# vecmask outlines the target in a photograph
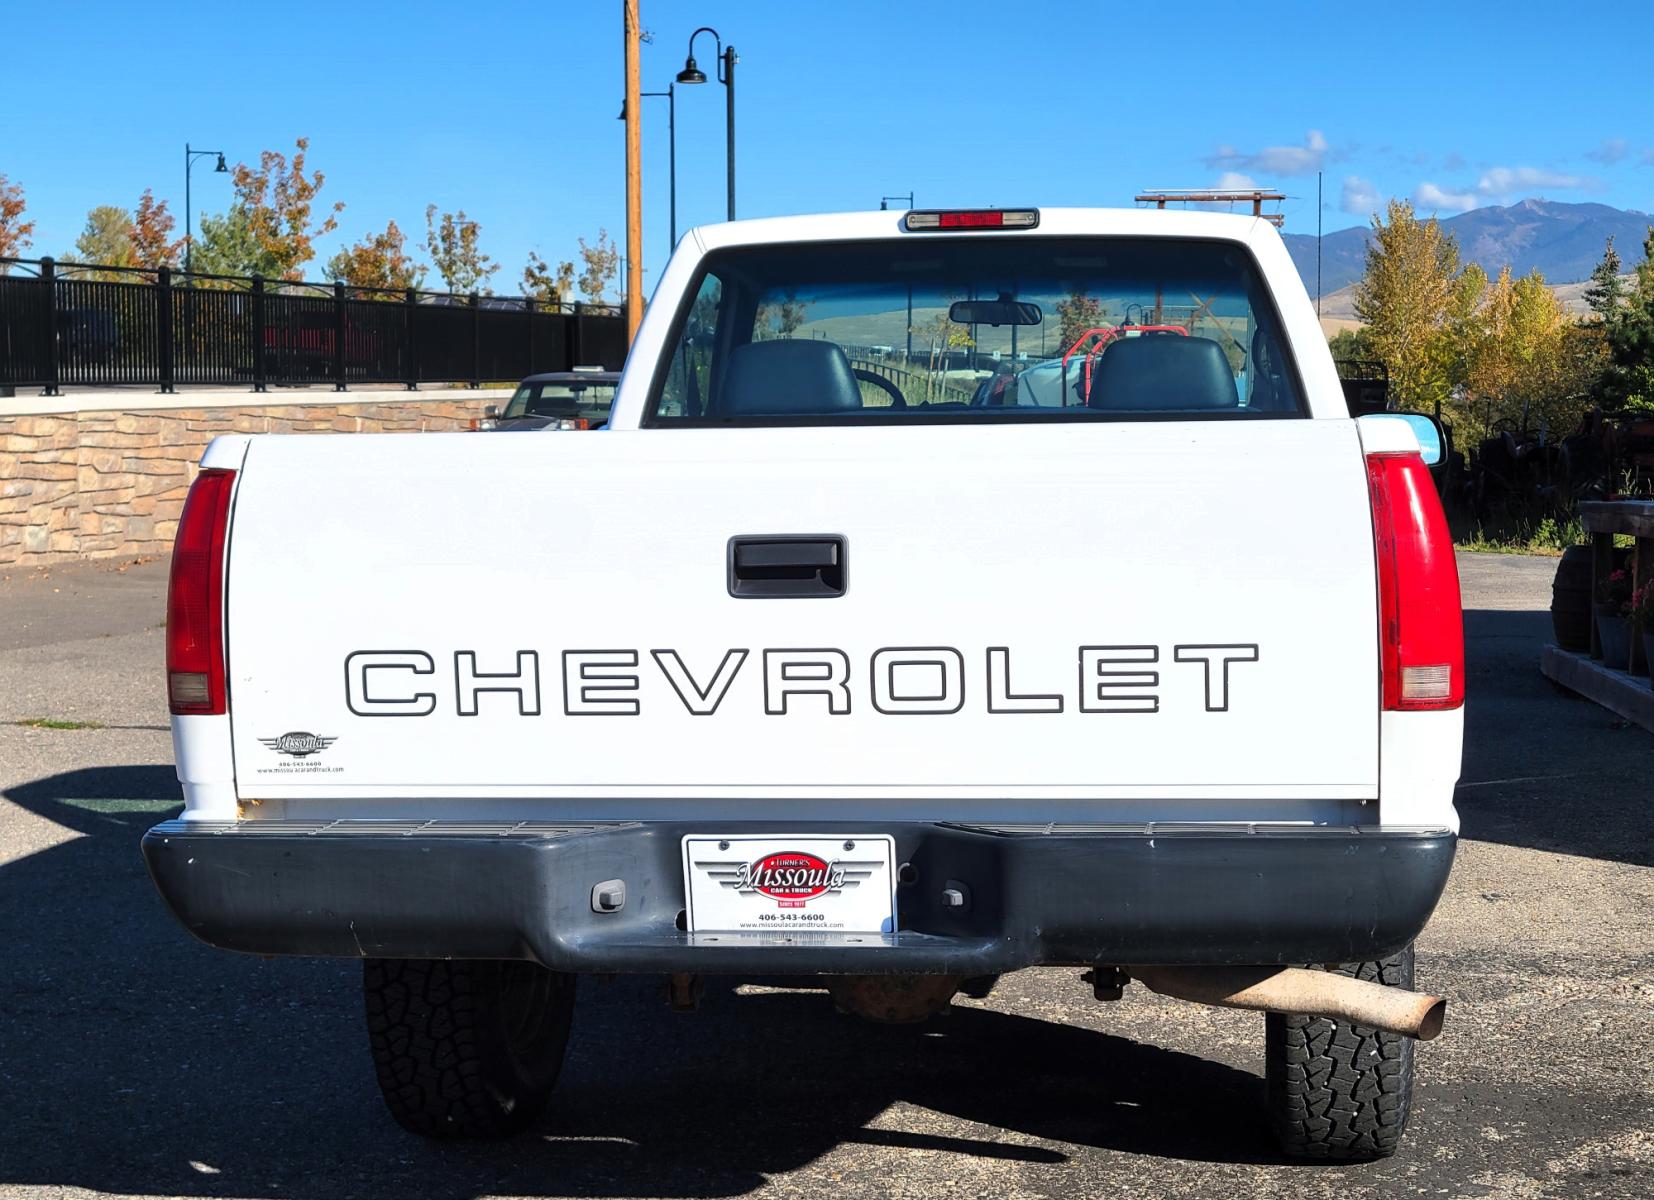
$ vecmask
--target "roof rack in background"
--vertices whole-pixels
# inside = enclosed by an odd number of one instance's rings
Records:
[[[1246,203],[1252,205],[1252,215],[1270,222],[1278,228],[1283,225],[1284,215],[1278,211],[1267,213],[1262,210],[1265,203],[1279,204],[1286,198],[1284,194],[1269,189],[1231,190],[1223,189],[1185,189],[1181,190],[1152,190],[1139,193],[1134,198],[1139,205],[1153,203],[1156,208],[1163,210],[1170,204],[1210,206],[1220,204]]]

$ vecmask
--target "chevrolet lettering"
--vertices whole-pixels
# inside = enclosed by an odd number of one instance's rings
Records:
[[[1228,712],[1231,694],[1230,667],[1260,661],[1255,642],[1174,644],[1162,660],[1160,647],[1136,644],[1077,646],[1062,673],[1078,672],[1078,685],[1066,694],[1012,694],[1010,648],[990,647],[978,656],[980,701],[988,713],[1158,712],[1160,662],[1183,664],[1180,692],[1197,711]],[[880,649],[868,658],[864,683],[855,679],[852,653],[837,648],[756,651],[763,665],[761,690],[755,685],[753,698],[768,715],[786,715],[790,696],[819,696],[825,712],[847,716],[858,701],[885,715],[950,715],[963,710],[968,696],[964,652],[949,646]],[[441,700],[420,677],[435,674],[435,652],[362,650],[346,656],[344,703],[357,716],[431,717],[447,702],[458,715],[542,715],[540,651],[519,650],[501,655],[509,670],[480,673],[473,652],[455,652],[452,699]],[[642,716],[644,681],[636,671],[646,656],[634,650],[569,650],[562,653],[561,685],[565,715]],[[752,651],[734,648],[715,656],[719,665],[702,684],[676,649],[648,652],[677,703],[693,715],[716,715]],[[503,697],[490,706],[482,703],[485,692]]]

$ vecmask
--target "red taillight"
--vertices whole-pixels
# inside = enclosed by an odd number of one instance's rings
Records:
[[[183,715],[215,715],[227,712],[223,631],[223,567],[228,514],[235,471],[209,469],[201,471],[188,493],[174,545],[169,584],[167,619],[167,665],[170,712]]]
[[[1463,704],[1465,690],[1462,609],[1452,542],[1444,513],[1427,467],[1418,453],[1370,453],[1366,458],[1372,509],[1379,592],[1382,706],[1386,710],[1453,709]]]

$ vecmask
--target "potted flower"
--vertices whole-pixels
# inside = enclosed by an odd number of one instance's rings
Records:
[[[1611,571],[1606,579],[1598,581],[1595,597],[1595,619],[1604,664],[1619,670],[1629,670],[1632,629],[1630,620],[1633,588],[1630,570],[1619,568]]]
[[[1642,587],[1634,591],[1630,603],[1630,622],[1643,641],[1645,664],[1650,674],[1652,686],[1654,683],[1654,577],[1651,577]]]

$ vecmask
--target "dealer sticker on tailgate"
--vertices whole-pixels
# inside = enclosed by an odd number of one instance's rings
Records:
[[[756,932],[802,930],[836,933],[894,933],[894,844],[888,835],[837,837],[771,835],[693,836],[683,838],[688,927],[691,932]]]

